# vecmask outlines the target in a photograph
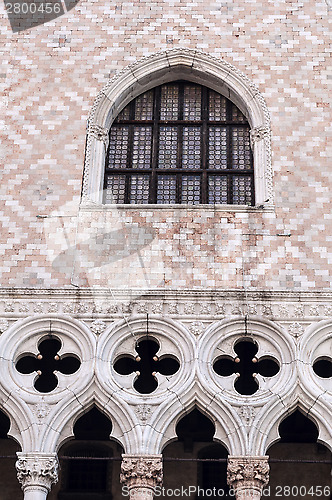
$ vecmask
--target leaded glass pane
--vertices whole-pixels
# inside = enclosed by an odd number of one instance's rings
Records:
[[[143,204],[149,202],[149,175],[138,175],[134,174],[131,176],[130,191],[130,200],[129,200],[131,204]]]
[[[209,92],[209,121],[226,121],[227,108],[227,101],[225,97],[211,90]]]
[[[177,168],[177,154],[178,132],[178,128],[174,126],[175,127],[167,127],[161,126],[159,134],[159,143],[158,164],[158,168]]]
[[[177,120],[179,113],[179,90],[178,85],[165,85],[161,87],[161,95],[160,118],[162,120]]]
[[[183,115],[183,119],[189,121],[196,121],[201,120],[201,86],[194,86],[190,85],[184,87],[184,92]]]
[[[129,104],[120,112],[115,121],[128,120],[130,119],[130,104]]]
[[[233,201],[232,199],[233,204],[242,205],[251,205],[253,196],[252,183],[252,178],[248,176],[242,176],[233,176],[232,182],[233,186]]]
[[[176,175],[158,175],[157,196],[157,204],[172,204],[176,203]]]
[[[195,205],[200,203],[200,176],[186,175],[182,175],[182,180],[181,203],[193,204]]]
[[[183,127],[183,141],[182,164],[183,168],[194,169],[199,169],[201,164],[201,127]]]
[[[250,146],[249,126],[245,116],[230,100],[214,91],[193,83],[181,81],[162,85],[139,96],[126,106],[115,121],[110,131],[110,139],[106,162],[105,179],[105,203],[162,203],[167,204],[180,203],[197,204],[201,203],[220,204],[253,204],[254,198],[252,154]],[[204,108],[207,101],[208,110]],[[157,105],[159,109],[154,116]]]
[[[251,169],[251,155],[250,144],[249,129],[242,127],[232,127],[232,150],[231,154],[232,162],[232,169]]]
[[[224,176],[209,176],[208,181],[208,204],[228,204],[228,188],[227,175]]]
[[[208,162],[208,166],[212,169],[227,169],[227,132],[226,127],[210,127],[209,132]]]
[[[108,175],[106,179],[105,200],[105,204],[113,204],[125,203],[125,179],[126,179],[125,175]]]
[[[110,131],[110,139],[108,159],[107,164],[107,168],[111,168],[115,169],[122,168],[126,168],[127,164],[129,131],[129,126],[121,127],[113,126]]]
[[[246,118],[238,108],[233,103],[232,105],[232,121],[242,122],[246,122],[247,121]]]
[[[137,97],[135,101],[135,120],[152,120],[153,118],[153,91],[151,90]]]
[[[152,138],[152,127],[134,127],[133,149],[132,156],[132,168],[139,169],[146,168],[150,168],[151,164]]]

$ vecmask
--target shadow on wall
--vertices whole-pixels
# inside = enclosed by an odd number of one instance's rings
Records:
[[[27,2],[18,2],[15,0],[5,0],[5,5],[11,28],[14,33],[26,30],[44,24],[61,16],[75,7],[80,0],[64,0],[65,8],[60,0],[56,0],[51,2],[46,0],[34,0]],[[66,38],[64,36],[63,43],[59,37],[59,45],[66,42]]]

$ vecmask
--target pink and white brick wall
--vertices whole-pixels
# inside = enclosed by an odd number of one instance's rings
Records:
[[[18,33],[12,33],[4,5],[0,5],[2,59],[0,64],[1,112],[1,145],[0,222],[1,226],[0,279],[2,287],[61,288],[74,285],[117,288],[180,289],[257,289],[302,291],[329,290],[331,279],[331,218],[330,199],[331,173],[330,116],[329,24],[331,11],[326,1],[231,1],[205,2],[155,1],[111,2],[82,0],[70,12],[49,23]],[[87,211],[77,217],[83,171],[87,118],[96,96],[112,75],[137,59],[173,47],[198,49],[231,63],[256,84],[264,97],[271,116],[275,209],[266,211],[257,209],[237,210],[170,208],[135,208]],[[53,261],[60,253],[88,237],[97,228],[121,231],[129,226],[132,235],[144,226],[154,238],[140,241],[140,250],[91,271],[89,259],[58,268]],[[38,217],[53,215],[69,203],[71,208],[66,217]],[[97,249],[91,247],[88,256]]]

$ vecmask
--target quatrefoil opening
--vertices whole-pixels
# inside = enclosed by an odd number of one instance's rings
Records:
[[[259,360],[256,356],[259,347],[252,341],[240,339],[233,348],[237,355],[235,358],[226,355],[219,357],[214,361],[213,366],[214,371],[219,375],[226,377],[235,373],[237,376],[234,385],[235,390],[242,395],[253,395],[259,388],[259,384],[255,378],[257,374],[267,377],[272,377],[278,373],[280,369],[279,363],[273,358],[264,358]]]
[[[58,383],[56,372],[59,372],[67,375],[75,373],[79,368],[81,364],[80,360],[73,355],[64,355],[60,357],[58,353],[61,348],[61,344],[60,340],[54,337],[48,337],[40,342],[38,349],[39,351],[37,355],[26,354],[20,357],[15,366],[20,373],[25,374],[37,373],[37,377],[34,382],[34,386],[37,391],[43,393],[49,393],[57,387]]]
[[[331,378],[332,376],[332,359],[328,357],[323,357],[316,359],[314,363],[313,364],[313,369],[316,374],[317,375],[322,378]]]
[[[169,355],[165,355],[160,358],[155,354],[159,351],[159,345],[155,340],[143,338],[138,341],[135,348],[138,356],[123,355],[116,360],[114,364],[114,370],[121,375],[128,375],[135,372],[137,376],[133,384],[136,391],[142,394],[149,394],[156,390],[158,386],[158,381],[156,377],[156,372],[166,376],[174,375],[179,370],[180,364],[178,360],[173,356]]]

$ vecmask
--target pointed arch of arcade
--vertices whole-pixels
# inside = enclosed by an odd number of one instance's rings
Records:
[[[332,401],[331,382],[330,378],[325,379],[316,375],[313,368],[315,360],[332,352],[332,320],[323,320],[308,326],[298,343],[297,351],[296,376],[296,384],[291,384],[283,400],[283,405],[286,410],[281,412],[279,402],[275,401],[269,406],[269,411],[264,414],[259,424],[261,430],[257,442],[257,454],[265,454],[267,449],[280,439],[278,428],[283,420],[297,409],[314,422],[318,429],[319,433],[317,441],[332,451],[332,425],[331,421]]]
[[[264,455],[269,447],[279,439],[278,427],[282,419],[297,407],[314,420],[319,430],[318,441],[332,449],[331,406],[331,393],[323,384],[330,381],[317,376],[312,368],[312,363],[324,353],[332,339],[332,321],[323,321],[309,327],[298,344],[284,329],[270,321],[252,316],[246,325],[246,336],[254,339],[279,360],[281,370],[271,389],[259,391],[250,397],[238,395],[234,390],[225,390],[211,368],[217,346],[224,340],[231,349],[237,339],[243,337],[244,318],[236,317],[211,324],[197,341],[184,324],[178,321],[156,316],[149,319],[150,331],[160,342],[162,354],[172,354],[173,348],[181,367],[169,382],[163,383],[152,394],[142,395],[134,391],[130,385],[124,390],[121,379],[114,377],[112,364],[117,347],[130,338],[143,335],[147,319],[143,316],[134,316],[127,322],[122,320],[114,322],[99,337],[95,336],[85,324],[68,316],[44,315],[26,318],[17,322],[0,337],[0,350],[3,361],[0,365],[0,396],[3,402],[1,408],[10,419],[11,427],[8,435],[17,441],[25,453],[38,448],[41,452],[56,452],[64,442],[72,437],[75,421],[94,404],[114,423],[111,438],[120,443],[127,453],[159,454],[167,443],[176,439],[176,423],[195,406],[212,419],[216,427],[215,440],[223,444],[231,455]],[[77,354],[81,361],[81,371],[71,377],[60,379],[59,387],[43,396],[33,388],[34,375],[20,375],[15,368],[14,360],[24,352],[36,353],[36,346],[45,333],[51,327],[53,333],[63,340],[64,352]],[[249,428],[241,416],[241,405],[253,406],[253,418]],[[141,409],[148,410],[148,418],[141,418]]]
[[[61,430],[49,426],[49,422],[75,401],[80,399],[81,395],[88,391],[94,379],[93,363],[95,351],[95,341],[92,332],[82,322],[66,316],[50,315],[39,315],[20,320],[13,324],[0,338],[0,350],[3,360],[0,366],[0,391],[3,395],[4,407],[6,412],[11,418],[12,424],[9,434],[19,442],[25,453],[37,449],[42,452],[54,451],[46,444],[53,436],[61,434]],[[41,341],[47,338],[55,338],[60,339],[61,346],[59,352],[59,356],[73,354],[80,362],[79,370],[72,376],[67,376],[57,372],[58,385],[55,389],[46,394],[35,389],[36,372],[25,374],[20,373],[15,367],[18,359],[25,355],[36,355]]]
[[[195,387],[192,393],[188,393],[179,400],[175,401],[168,407],[166,412],[164,405],[158,409],[153,421],[153,428],[159,429],[157,433],[147,432],[145,437],[147,445],[151,452],[156,454],[161,453],[166,446],[177,439],[176,427],[180,420],[195,408],[196,408],[214,424],[215,428],[214,441],[223,445],[230,454],[242,453],[244,440],[241,429],[238,428],[231,412],[227,407],[222,407],[213,403],[209,397],[202,391]]]
[[[280,440],[279,427],[282,422],[289,416],[298,410],[310,420],[314,423],[318,430],[318,437],[317,442],[322,444],[332,451],[331,432],[330,423],[330,417],[325,408],[318,400],[314,406],[311,398],[305,400],[302,393],[302,399],[291,397],[293,402],[285,403],[286,410],[280,414],[280,405],[276,405],[266,414],[265,419],[264,432],[261,433],[261,438],[257,443],[257,450],[262,455],[266,454],[266,453],[269,448]]]
[[[51,423],[53,431],[48,433],[45,446],[48,450],[57,451],[68,441],[74,438],[74,427],[76,423],[80,418],[91,410],[93,405],[112,422],[112,430],[110,439],[119,443],[127,453],[136,453],[141,443],[141,431],[140,427],[134,425],[134,416],[126,406],[121,399],[114,397],[112,399],[102,391],[95,385],[81,399],[72,399],[54,418]]]

